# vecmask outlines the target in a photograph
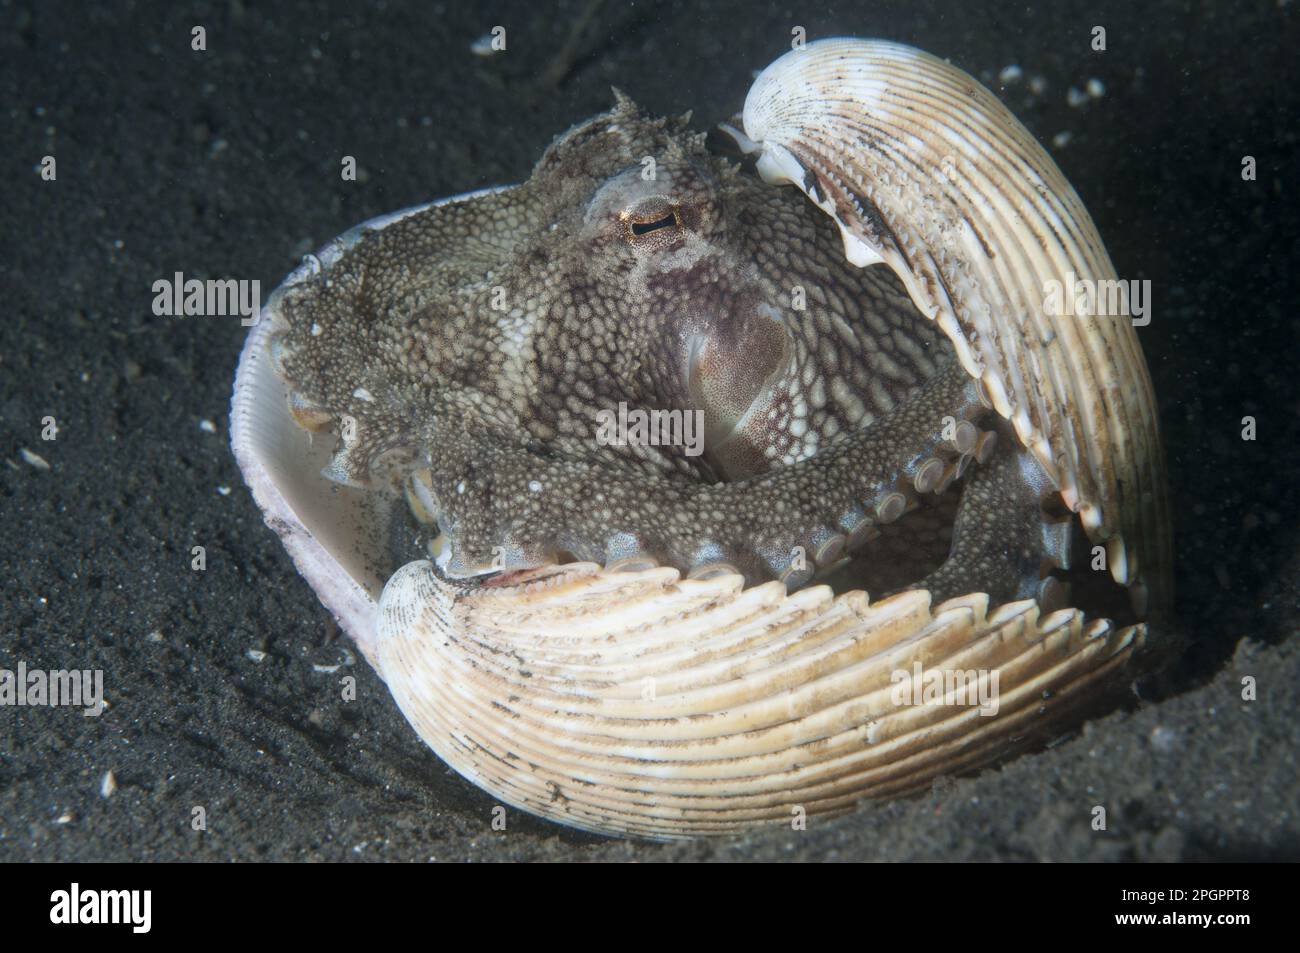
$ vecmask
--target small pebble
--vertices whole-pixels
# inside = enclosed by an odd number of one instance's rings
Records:
[[[41,456],[26,448],[20,448],[20,455],[25,462],[39,470],[50,471],[50,464]]]
[[[100,796],[105,799],[109,798],[114,794],[118,787],[116,778],[113,771],[109,770],[102,777],[100,789]]]

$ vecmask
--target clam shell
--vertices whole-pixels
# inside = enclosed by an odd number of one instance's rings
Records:
[[[819,41],[780,57],[756,78],[742,112],[746,135],[762,149],[758,167],[768,181],[793,183],[839,222],[849,258],[861,264],[883,261],[899,276],[919,309],[946,331],[967,371],[982,379],[997,412],[1008,419],[1095,541],[1108,542],[1110,572],[1121,585],[1137,581],[1140,560],[1156,607],[1168,602],[1170,561],[1166,485],[1151,382],[1130,317],[1048,313],[1048,282],[1115,280],[1115,269],[1082,202],[1045,150],[999,101],[965,72],[921,50],[885,41],[844,38]]]
[[[1034,601],[1011,602],[989,613],[986,596],[971,594],[931,609],[929,593],[911,590],[872,605],[861,591],[835,597],[825,585],[788,594],[778,582],[746,588],[735,573],[692,581],[667,568],[616,574],[592,564],[572,564],[523,573],[504,584],[466,588],[444,582],[427,560],[403,566],[387,584],[380,603],[377,663],[404,715],[445,763],[502,801],[565,824],[594,831],[666,839],[730,833],[752,825],[846,810],[858,799],[914,792],[940,773],[968,770],[1008,754],[1020,735],[1049,736],[1067,725],[1146,639],[1145,625],[1117,628],[1068,608],[1043,617]],[[996,717],[950,695],[936,704],[898,704],[897,687],[913,678],[917,662],[926,671],[979,673],[998,682]]]
[[[994,607],[978,592],[931,607],[929,593],[912,590],[871,604],[866,594],[815,586],[789,594],[779,582],[750,587],[726,568],[684,580],[674,569],[568,564],[472,583],[447,580],[425,559],[389,572],[373,526],[396,501],[331,484],[319,475],[330,450],[296,425],[267,348],[282,293],[272,297],[242,356],[232,411],[233,446],[256,499],[301,571],[386,681],[404,715],[441,759],[503,803],[586,830],[663,839],[718,834],[848,809],[858,799],[911,793],[936,776],[974,769],[1074,724],[1103,691],[1129,683],[1117,674],[1150,639],[1146,623],[1120,628],[1070,607],[1046,614],[1032,599]],[[833,40],[785,56],[758,76],[743,117],[768,179],[794,182],[841,224],[849,257],[860,264],[883,261],[900,275],[922,311],[947,331],[968,371],[982,377],[991,398],[1111,555],[1111,572],[1123,584],[1149,580],[1158,602],[1167,592],[1167,512],[1151,385],[1130,323],[1044,314],[1042,283],[1055,276],[1114,277],[1113,268],[1079,199],[1047,155],[1001,105],[966,74],[918,51],[879,41]],[[996,716],[954,696],[918,704],[902,703],[894,692],[921,680],[921,672],[970,672],[998,680]],[[326,267],[366,228],[382,227],[401,213],[356,228],[323,251],[311,268]]]

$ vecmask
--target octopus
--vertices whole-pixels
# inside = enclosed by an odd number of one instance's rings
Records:
[[[616,90],[614,107],[557,137],[524,183],[437,202],[363,224],[312,257],[279,288],[247,343],[236,387],[232,441],[254,495],[308,579],[379,670],[413,726],[455,768],[513,804],[588,829],[656,837],[691,836],[781,819],[795,793],[817,811],[841,810],[862,794],[889,794],[1005,755],[1041,695],[1036,728],[1053,729],[1082,709],[1145,642],[1150,610],[1166,603],[1167,518],[1150,383],[1130,324],[1049,312],[1039,289],[1065,271],[1103,278],[1114,272],[1083,206],[1048,157],[999,102],[953,66],[886,41],[829,40],[781,58],[758,78],[724,148],[684,118],[653,118]],[[978,657],[1017,686],[1017,712],[988,729],[945,715],[879,707],[884,664]]]
[[[770,188],[726,158],[712,155],[686,122],[650,118],[621,94],[614,109],[568,131],[547,150],[528,181],[516,188],[426,210],[366,236],[327,274],[294,289],[282,307],[289,326],[275,344],[300,420],[341,428],[340,447],[324,473],[344,485],[367,486],[400,470],[444,539],[439,568],[455,578],[521,570],[559,561],[670,565],[696,575],[733,567],[751,583],[776,578],[796,588],[857,554],[861,579],[903,579],[946,597],[980,586],[1001,599],[1035,596],[1054,578],[1043,570],[1068,565],[1069,524],[1042,511],[1049,482],[1029,456],[987,423],[991,411],[938,329],[920,316],[899,280],[883,265],[860,270],[846,260],[835,224],[797,193]],[[620,412],[687,415],[702,422],[703,452],[691,456],[686,445],[598,441],[599,421]]]

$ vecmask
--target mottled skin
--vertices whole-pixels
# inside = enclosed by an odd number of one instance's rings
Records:
[[[325,273],[290,290],[280,310],[289,325],[277,338],[276,355],[300,423],[339,433],[339,449],[325,475],[345,483],[370,486],[379,474],[416,475],[414,494],[450,541],[440,566],[455,576],[521,568],[565,554],[610,563],[644,556],[688,570],[728,563],[752,580],[777,577],[797,586],[871,541],[879,531],[955,482],[973,484],[983,464],[970,465],[982,430],[962,421],[991,423],[974,383],[959,369],[943,336],[918,314],[891,272],[848,265],[833,223],[794,190],[773,188],[711,153],[679,123],[647,119],[622,96],[615,109],[572,130],[550,147],[527,182],[515,189],[428,210],[369,234]],[[1004,433],[987,490],[971,492],[957,515],[952,557],[929,579],[941,595],[975,588],[1023,596],[1038,586],[1038,491]],[[620,407],[704,413],[704,453],[691,457],[682,446],[608,445],[596,441],[601,412]],[[911,581],[923,582],[919,557]]]

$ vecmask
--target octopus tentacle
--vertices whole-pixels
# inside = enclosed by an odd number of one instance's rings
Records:
[[[1063,585],[1048,573],[1053,568],[1069,569],[1073,527],[1068,519],[1053,520],[1046,515],[1044,505],[1055,489],[1029,452],[1017,447],[1007,424],[1000,424],[998,431],[988,431],[988,438],[1001,438],[1002,452],[985,454],[984,462],[966,478],[954,523],[950,551],[942,566],[910,587],[928,590],[937,602],[971,591],[984,591],[996,602],[1035,598],[1049,612],[1064,593]]]
[[[614,563],[647,555],[683,570],[728,563],[752,581],[777,578],[798,587],[871,538],[872,530],[899,519],[926,495],[944,488],[979,448],[983,434],[975,424],[987,411],[976,385],[954,363],[944,368],[911,399],[869,427],[830,444],[816,456],[745,480],[729,483],[701,484],[650,477],[586,459],[541,455],[494,431],[445,433],[413,486],[451,543],[440,559],[441,568],[452,577],[526,568],[567,553],[581,559]]]

